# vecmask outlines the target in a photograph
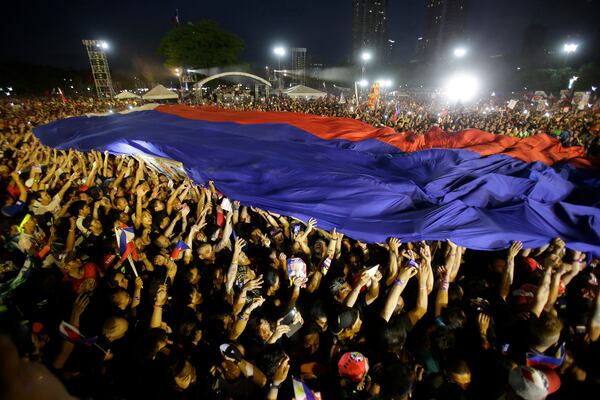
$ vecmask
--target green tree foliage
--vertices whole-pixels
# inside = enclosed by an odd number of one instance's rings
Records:
[[[239,62],[238,56],[245,48],[245,42],[233,33],[225,31],[215,21],[201,21],[177,27],[168,32],[161,41],[158,52],[166,57],[165,64],[170,67],[176,67],[183,66],[197,68],[206,68],[231,65]]]

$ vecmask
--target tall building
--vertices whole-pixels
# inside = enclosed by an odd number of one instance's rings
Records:
[[[426,5],[426,11],[424,28],[422,36],[418,38],[417,51],[417,57],[422,61],[438,61],[446,57],[450,52],[452,46],[464,40],[465,29],[467,17],[468,5],[468,0],[427,0]]]
[[[385,60],[388,52],[386,51],[387,43],[387,38],[386,34],[387,26],[387,0],[353,0],[353,25],[352,30],[353,52],[353,58],[356,63],[359,53],[364,49],[371,50],[376,58]]]
[[[522,36],[521,44],[520,61],[523,65],[532,66],[532,65],[539,66],[543,65],[547,59],[547,38],[548,26],[535,23],[533,24],[529,24],[525,29]]]
[[[290,48],[291,54],[292,68],[295,79],[294,77],[295,83],[304,85],[306,81],[306,60],[307,48]]]

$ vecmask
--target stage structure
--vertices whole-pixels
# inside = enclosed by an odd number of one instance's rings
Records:
[[[98,98],[112,98],[115,94],[113,88],[106,52],[108,48],[107,42],[99,40],[83,40],[82,42],[86,48],[96,88]]]

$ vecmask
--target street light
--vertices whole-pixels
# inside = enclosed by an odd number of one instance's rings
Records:
[[[465,56],[467,52],[467,50],[463,47],[459,47],[454,49],[454,56],[458,58],[461,58]]]
[[[563,47],[563,51],[568,54],[573,53],[576,51],[579,45],[580,44],[572,43],[565,43]]]
[[[361,77],[364,81],[364,76],[366,69],[366,63],[371,60],[372,56],[372,54],[368,51],[363,51],[361,54],[362,66],[361,73]]]
[[[285,55],[286,51],[284,47],[278,46],[273,49],[273,50],[278,59],[278,69],[281,70],[281,57]],[[279,84],[280,89],[282,86],[281,76],[281,72],[280,71]]]

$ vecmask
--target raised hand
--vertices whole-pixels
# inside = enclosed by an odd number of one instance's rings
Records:
[[[389,248],[390,251],[396,254],[398,254],[399,248],[401,244],[401,241],[397,238],[390,238],[388,242]]]
[[[289,364],[289,358],[286,354],[281,360],[278,365],[273,376],[272,380],[274,385],[279,385],[286,380],[289,372],[290,367]]]
[[[237,238],[239,239],[236,239],[234,247],[234,259],[237,259],[241,253],[242,252],[242,248],[246,245],[246,241],[242,238]]]
[[[483,336],[487,336],[488,331],[491,319],[490,315],[489,315],[485,313],[481,313],[477,315],[477,321],[480,333]]]
[[[72,320],[74,316],[75,317],[79,318],[80,315],[84,312],[90,301],[90,298],[88,293],[82,293],[77,296],[73,305],[72,314]]]
[[[264,282],[263,281],[263,275],[259,275],[256,279],[250,280],[244,284],[243,289],[243,290],[247,291],[251,291],[257,289],[261,289]]]
[[[431,263],[432,256],[431,255],[431,250],[428,244],[424,241],[422,241],[420,246],[419,249],[419,253],[423,259],[429,263]]]
[[[257,297],[253,299],[252,300],[247,308],[247,312],[251,312],[255,309],[261,306],[265,301],[266,300],[262,297]]]
[[[523,247],[523,243],[519,241],[516,241],[512,243],[508,251],[508,257],[512,259],[514,259],[519,252]]]
[[[167,286],[163,284],[159,286],[156,296],[155,304],[157,305],[161,305],[161,306],[165,304],[167,299]]]
[[[134,282],[135,284],[135,289],[138,290],[142,288],[143,286],[143,282],[142,278],[138,276],[138,278],[137,276]]]
[[[140,185],[136,188],[136,192],[137,196],[141,197],[145,195],[149,190],[148,189],[145,185]]]
[[[400,270],[398,274],[398,278],[405,282],[406,282],[411,278],[418,274],[418,269],[414,267],[409,265],[404,265]]]

